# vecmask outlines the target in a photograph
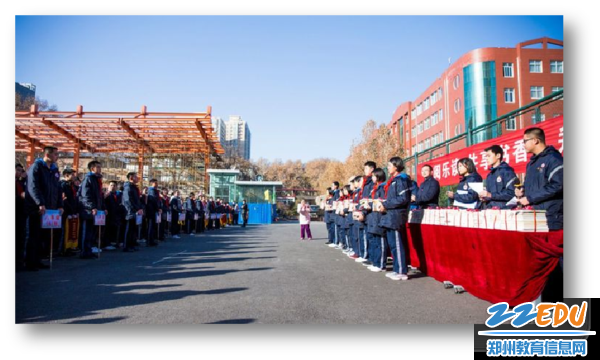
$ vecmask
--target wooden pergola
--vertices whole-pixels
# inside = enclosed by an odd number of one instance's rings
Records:
[[[32,105],[30,111],[15,111],[15,151],[20,152],[28,152],[27,165],[31,164],[35,158],[35,152],[47,146],[54,146],[63,152],[73,152],[73,168],[78,171],[80,152],[97,153],[121,153],[138,154],[138,175],[143,179],[143,164],[145,155],[158,154],[197,154],[204,155],[205,169],[209,169],[211,155],[219,160],[224,151],[212,127],[210,105],[205,113],[149,113],[144,105],[139,112],[84,112],[81,104],[75,112],[63,111],[38,111],[37,105]]]

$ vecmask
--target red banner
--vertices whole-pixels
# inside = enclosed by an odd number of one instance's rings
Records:
[[[500,145],[504,151],[504,161],[514,169],[517,174],[525,173],[527,164],[532,154],[527,154],[523,142],[523,136],[524,130],[520,130],[460,150],[441,157],[424,162],[418,166],[417,173],[417,182],[420,184],[423,179],[420,174],[421,165],[428,164],[433,167],[434,178],[438,180],[441,186],[453,185],[459,183],[459,177],[457,169],[457,163],[459,159],[467,157],[471,158],[475,164],[480,175],[485,179],[490,170],[486,160],[484,149],[495,144]],[[537,124],[531,127],[538,127],[544,130],[546,139],[546,144],[554,146],[557,150],[563,153],[563,116],[562,116]]]

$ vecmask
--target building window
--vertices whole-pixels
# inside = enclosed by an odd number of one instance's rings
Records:
[[[532,115],[532,121],[534,124],[537,123],[545,121],[545,114],[541,113],[539,115],[534,112]]]
[[[424,110],[427,110],[429,108],[430,104],[430,99],[429,97],[425,99],[424,102]]]
[[[418,124],[417,129],[417,133],[420,134],[422,133],[423,129],[423,124],[422,122]]]
[[[417,116],[419,116],[422,112],[422,103],[421,103],[417,105]]]
[[[412,146],[412,154],[413,156],[416,152],[416,145]]]
[[[459,124],[455,126],[455,136],[461,135],[462,133],[462,128],[461,124]]]
[[[506,103],[515,103],[514,88],[505,88],[504,91],[504,99]]]
[[[440,86],[440,89],[439,87],[437,91],[438,95],[438,99],[440,100],[442,99],[443,91],[442,93],[442,89]]]
[[[439,134],[439,143],[443,143],[444,141],[444,137],[443,132],[442,130]]]
[[[438,123],[438,114],[439,113],[435,112],[432,117],[432,126]]]
[[[411,118],[414,120],[416,117],[416,109],[412,109],[411,112]]]
[[[551,73],[563,73],[563,61],[560,61],[554,60],[549,62],[551,67],[550,66]]]
[[[557,87],[552,87],[552,93],[559,92],[557,91],[562,91],[563,89],[563,87],[561,87],[555,86]],[[563,100],[564,98],[565,97],[561,96],[560,95],[560,100]],[[559,98],[558,96],[557,96],[553,98],[554,100]]]
[[[433,92],[430,96],[431,101],[431,105],[435,104],[437,101],[436,92]]]
[[[531,95],[531,99],[540,99],[544,97],[544,93],[543,88],[542,86],[531,86],[530,91]]]
[[[416,137],[416,128],[414,125],[411,130],[411,132],[412,138]]]
[[[430,140],[429,138],[425,140],[425,149],[429,149],[430,147]]]
[[[456,75],[453,80],[453,87],[455,90],[458,89],[458,88],[460,84],[460,79],[459,75]]]
[[[461,107],[461,103],[460,99],[456,99],[454,103],[454,112],[457,113],[459,112]]]
[[[513,72],[513,63],[503,63],[503,76],[506,77],[510,77],[510,78],[514,77]]]
[[[443,109],[440,109],[439,112],[439,120],[442,121],[443,121]]]
[[[540,60],[530,60],[530,72],[533,73],[542,73],[542,61]]]
[[[435,146],[438,144],[438,136],[436,133],[432,138],[432,145]]]
[[[428,119],[425,119],[424,124],[425,130],[429,129],[430,127],[430,118],[426,118]]]
[[[506,130],[516,130],[516,119],[513,115],[513,117],[509,117],[506,122]]]

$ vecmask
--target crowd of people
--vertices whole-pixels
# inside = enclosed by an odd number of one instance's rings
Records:
[[[440,184],[433,176],[432,166],[426,164],[421,167],[422,182],[420,186],[405,173],[403,160],[399,157],[392,157],[387,164],[387,173],[373,161],[364,162],[364,174],[351,177],[343,187],[335,180],[327,191],[327,199],[320,204],[325,211],[325,221],[328,233],[328,246],[343,250],[345,254],[374,272],[386,272],[388,255],[393,259],[393,269],[385,275],[393,280],[409,280],[405,251],[407,242],[406,225],[410,209],[439,208]],[[448,191],[447,196],[465,209],[507,209],[515,207],[545,211],[550,231],[563,229],[563,156],[552,146],[546,146],[544,130],[537,128],[530,128],[525,131],[523,141],[526,152],[533,154],[527,166],[524,183],[521,184],[515,172],[503,159],[503,149],[496,144],[485,149],[490,171],[484,181],[470,158],[460,159],[457,164],[457,171],[461,177],[456,192]],[[483,183],[485,189],[476,191],[468,183]],[[518,200],[511,205],[513,198]],[[562,256],[560,262],[562,268]]]
[[[120,249],[124,252],[140,251],[139,243],[151,248],[170,237],[178,239],[181,232],[191,235],[219,229],[227,225],[237,225],[241,210],[244,227],[248,220],[248,206],[245,199],[241,207],[237,204],[224,202],[220,199],[192,193],[183,200],[179,190],[170,191],[165,187],[159,188],[158,179],[150,179],[148,187],[139,188],[139,175],[129,171],[124,182],[113,180],[103,185],[102,164],[98,161],[88,162],[88,172],[81,181],[73,169],[66,168],[60,173],[57,164],[59,153],[56,147],[48,146],[43,149],[43,158],[36,159],[26,171],[21,164],[16,164],[16,268],[34,271],[50,267],[41,260],[50,256],[78,256],[83,259],[95,259],[103,251]],[[57,210],[61,217],[61,228],[55,230],[42,228],[42,218],[48,210]],[[105,226],[96,225],[99,215],[104,215]]]

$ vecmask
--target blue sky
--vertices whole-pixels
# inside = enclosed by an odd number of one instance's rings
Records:
[[[352,140],[359,137],[362,126],[369,119],[388,124],[397,105],[416,97],[448,67],[448,58],[456,59],[472,49],[483,47],[513,47],[519,42],[545,36],[563,40],[563,16],[282,16],[200,16],[180,17],[128,16],[16,16],[16,81],[35,83],[38,95],[63,110],[74,109],[81,103],[87,111],[137,111],[145,104],[149,111],[202,112],[211,104],[214,116],[241,115],[249,124],[252,134],[251,158],[311,160],[322,156],[343,160],[349,153]]]

